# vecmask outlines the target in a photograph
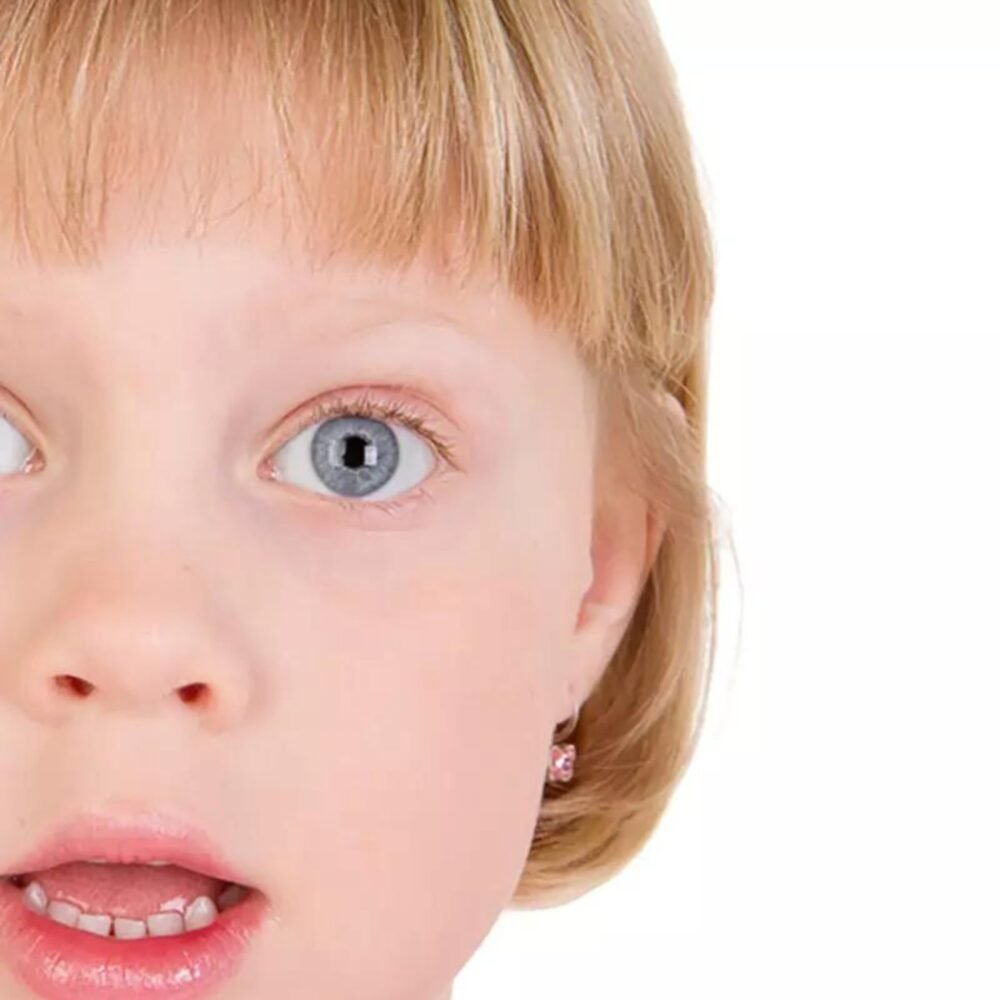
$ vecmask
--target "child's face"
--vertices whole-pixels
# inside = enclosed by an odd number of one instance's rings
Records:
[[[428,1000],[443,995],[511,898],[531,844],[554,726],[567,714],[577,617],[590,577],[594,413],[589,379],[569,344],[535,327],[514,301],[481,285],[461,294],[418,266],[404,281],[342,265],[325,275],[309,272],[262,235],[244,238],[221,225],[200,256],[193,242],[118,245],[98,270],[47,272],[15,268],[5,247],[0,282],[0,454],[21,456],[36,447],[45,465],[24,475],[8,457],[0,470],[0,868],[5,874],[53,828],[84,811],[163,811],[206,829],[229,862],[268,897],[271,910],[238,972],[213,998]],[[359,426],[382,434],[364,456],[381,483],[372,501],[343,484],[359,484],[357,447],[338,467],[338,440],[361,441],[334,423],[322,472],[306,447],[328,416],[309,420],[306,404],[321,397],[349,402],[361,392],[382,406],[400,402],[451,445],[457,469],[396,418],[370,417]],[[0,994],[11,1000],[34,996],[0,960]],[[267,461],[281,451],[283,480],[267,478]],[[58,686],[57,675],[79,677],[93,688]],[[451,312],[452,327],[429,314]],[[393,513],[372,506],[400,502]]]

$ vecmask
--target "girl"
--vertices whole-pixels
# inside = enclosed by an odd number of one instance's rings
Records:
[[[715,549],[705,466],[706,331],[714,284],[710,240],[672,71],[645,0],[8,0],[0,6],[0,913],[0,995],[6,1000],[141,997],[234,1000],[442,1000],[503,909],[561,905],[615,876],[650,838],[689,761],[698,733],[714,633]]]

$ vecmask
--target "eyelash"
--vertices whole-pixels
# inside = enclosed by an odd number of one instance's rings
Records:
[[[346,415],[357,416],[402,424],[427,440],[441,459],[454,470],[460,469],[456,456],[456,446],[453,440],[443,433],[415,408],[398,399],[386,400],[380,399],[369,389],[359,396],[349,399],[338,396],[327,397],[308,407],[305,412],[292,420],[292,430],[286,435],[282,435],[281,442],[264,465],[269,467],[275,453],[306,428],[332,418]],[[351,502],[332,495],[323,495],[323,499],[354,515],[361,515],[363,511],[375,509],[388,516],[394,516],[431,495],[424,485],[401,500]],[[390,389],[399,390],[403,388],[390,385]]]

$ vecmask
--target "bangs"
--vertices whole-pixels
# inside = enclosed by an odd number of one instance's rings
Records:
[[[279,216],[284,240],[292,235],[312,267],[322,268],[336,255],[402,272],[424,253],[451,279],[462,285],[471,272],[485,273],[526,306],[537,321],[569,333],[586,360],[602,369],[633,362],[665,376],[683,367],[696,350],[711,296],[710,249],[679,111],[671,102],[672,72],[664,56],[643,56],[656,23],[627,4],[619,16],[587,4],[526,4],[495,0],[8,0],[0,5],[0,229],[18,263],[95,265],[119,233],[117,215],[128,202],[126,234],[161,234],[157,212],[167,196],[179,200],[170,217],[185,220],[178,238],[200,238],[235,214]],[[665,103],[658,119],[642,107],[637,84],[622,75],[630,66]]]
[[[585,302],[571,294],[596,264],[578,259],[602,248],[579,238],[589,199],[564,189],[540,142],[539,97],[528,92],[512,42],[492,3],[214,0],[179,2],[88,0],[74,2],[4,3],[0,56],[0,226],[13,237],[16,255],[36,263],[96,264],[107,245],[108,208],[124,195],[135,205],[128,231],[162,232],[155,215],[169,190],[177,192],[186,228],[177,237],[197,238],[234,212],[277,214],[315,268],[341,253],[403,270],[425,249],[451,277],[457,265],[488,271],[549,320],[581,328],[584,314],[595,306],[593,283]],[[579,136],[558,138],[549,124],[548,143],[578,144],[577,155],[590,155]],[[560,101],[555,86],[546,99]]]

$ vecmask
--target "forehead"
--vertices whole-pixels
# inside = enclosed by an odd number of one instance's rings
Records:
[[[143,303],[157,303],[156,308],[185,313],[242,312],[249,318],[294,306],[302,311],[325,301],[346,306],[388,307],[422,313],[425,318],[455,323],[465,310],[519,312],[519,306],[493,282],[479,274],[459,285],[428,258],[420,258],[406,268],[391,267],[348,254],[336,255],[320,267],[313,265],[301,250],[265,239],[241,237],[151,242],[132,241],[120,245],[91,265],[62,264],[37,266],[0,257],[0,311],[6,318],[35,323],[92,309],[98,312],[110,307],[132,308]]]

